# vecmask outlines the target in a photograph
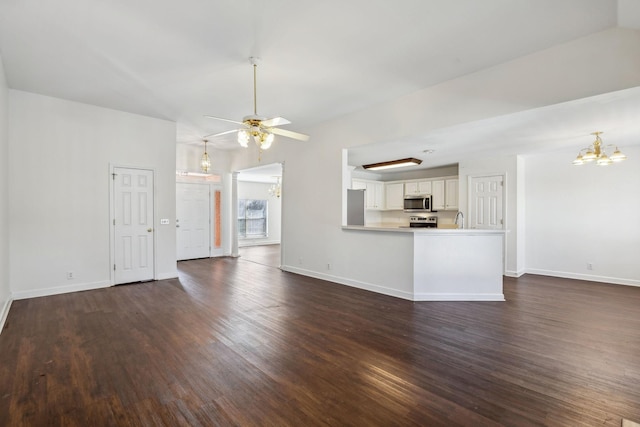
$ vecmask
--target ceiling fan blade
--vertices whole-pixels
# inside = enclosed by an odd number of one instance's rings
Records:
[[[206,135],[202,138],[207,138],[211,137],[211,138],[220,136],[232,133],[238,132],[238,130],[236,129],[232,129],[234,130],[231,130],[223,132],[212,134]]]
[[[204,115],[204,117],[222,121],[238,124],[242,125],[246,125],[242,122],[240,122],[233,120],[217,117],[208,115]]]
[[[278,128],[271,128],[268,130],[274,134],[279,135],[286,137],[303,141],[307,141],[310,137],[307,135],[287,130]]]
[[[284,118],[280,117],[275,117],[273,118],[264,120],[260,123],[264,126],[269,127],[284,125],[292,123],[291,122]]]

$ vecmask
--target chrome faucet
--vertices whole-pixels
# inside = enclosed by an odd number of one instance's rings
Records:
[[[464,229],[464,216],[462,212],[460,211],[458,211],[455,217],[454,224],[458,225],[458,228],[463,229]],[[458,222],[459,220],[460,218],[460,223]]]

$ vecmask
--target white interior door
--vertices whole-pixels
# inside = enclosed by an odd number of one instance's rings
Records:
[[[208,184],[190,183],[176,183],[176,198],[177,202],[176,211],[177,215],[176,217],[177,259],[181,260],[210,257],[210,235],[211,213],[210,188]]]
[[[477,229],[502,229],[504,226],[503,211],[503,197],[504,179],[502,175],[494,176],[472,177],[470,181],[470,228]]]
[[[118,284],[152,280],[154,276],[154,221],[154,192],[153,171],[143,169],[113,168],[114,188],[113,192],[114,202],[114,283]]]

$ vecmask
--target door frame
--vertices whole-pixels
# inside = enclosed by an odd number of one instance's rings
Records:
[[[153,274],[153,280],[157,280],[158,275],[157,270],[157,232],[158,227],[156,215],[157,207],[157,198],[156,169],[152,167],[135,166],[115,163],[109,163],[109,173],[108,177],[109,183],[109,239],[110,251],[109,267],[110,277],[110,286],[115,286],[115,272],[114,268],[116,256],[115,253],[115,200],[114,171],[117,168],[133,169],[149,171],[152,173],[153,181],[153,212],[152,216],[153,220]]]

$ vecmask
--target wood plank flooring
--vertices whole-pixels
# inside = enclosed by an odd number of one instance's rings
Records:
[[[180,278],[13,302],[0,342],[0,426],[425,426],[620,426],[623,418],[640,421],[640,288],[627,287],[536,276],[505,278],[505,302],[410,302],[280,271],[276,268],[240,258],[219,258],[179,262]]]
[[[254,262],[265,265],[279,268],[281,264],[280,260],[281,256],[281,245],[277,244],[273,244],[269,245],[264,245],[241,247],[239,249],[239,255],[245,260]]]

